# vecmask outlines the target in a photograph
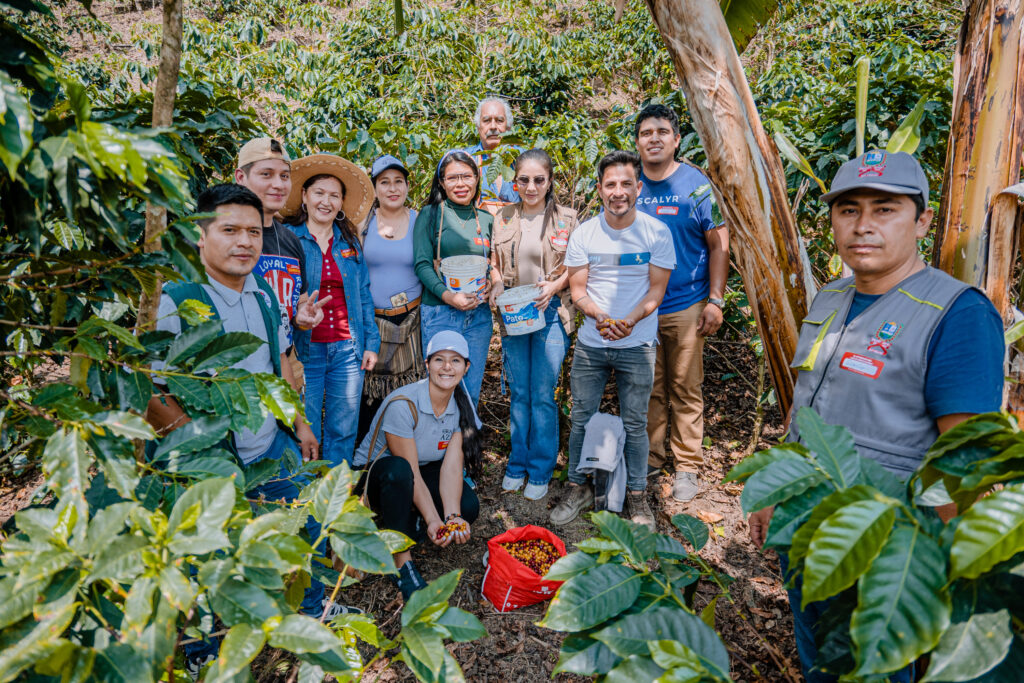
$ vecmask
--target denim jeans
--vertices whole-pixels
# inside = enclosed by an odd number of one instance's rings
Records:
[[[806,608],[801,609],[802,599],[802,575],[794,583],[794,587],[787,590],[790,604],[794,619],[794,632],[802,673],[807,683],[835,683],[839,680],[837,676],[812,669],[818,655],[818,650],[815,637],[816,625],[835,598],[808,604]],[[907,667],[888,676],[890,683],[911,683],[914,679],[914,663]],[[779,549],[780,567],[784,584],[788,582],[790,578],[787,553],[783,549]]]
[[[569,443],[569,482],[583,484],[587,476],[576,471],[580,460],[586,424],[598,410],[607,380],[614,369],[621,416],[626,434],[624,453],[627,470],[627,488],[632,491],[646,490],[649,442],[647,432],[647,408],[653,385],[656,348],[653,343],[627,348],[598,348],[587,346],[577,340],[570,375],[570,383],[573,402]]]
[[[490,309],[485,302],[473,309],[465,312],[444,304],[436,306],[421,305],[421,330],[424,353],[425,355],[431,338],[438,332],[448,330],[460,333],[466,340],[468,345],[470,366],[464,379],[465,385],[474,406],[478,404],[490,341],[493,331],[493,323]]]
[[[336,342],[311,342],[304,368],[306,382],[305,397],[306,415],[314,434],[320,443],[322,458],[335,466],[345,461],[351,464],[355,447],[360,399],[362,391],[363,374],[355,340],[350,339]]]
[[[559,441],[558,409],[555,403],[554,394],[569,341],[558,315],[557,299],[545,311],[545,327],[529,334],[504,336],[502,340],[505,370],[511,393],[510,419],[511,427],[511,451],[505,475],[516,478],[528,477],[530,484],[543,485],[549,482],[557,460]]]
[[[281,460],[280,478],[271,480],[247,492],[247,499],[258,499],[261,495],[268,501],[280,501],[290,502],[296,499],[304,486],[309,483],[308,476],[304,475],[292,478],[284,454],[286,450],[291,450],[298,458],[302,458],[299,447],[286,431],[278,429],[274,439],[267,451],[255,459],[253,463],[268,459]],[[319,580],[311,577],[311,586],[305,589],[299,612],[311,616],[319,616],[323,608],[322,604],[325,594],[325,587]],[[220,638],[205,638],[199,641],[187,644],[183,646],[186,657],[202,660],[209,655],[216,655],[219,650]],[[321,529],[320,524],[310,515],[306,521],[306,529],[312,544],[319,537]],[[321,543],[320,552],[324,552],[325,546]],[[274,507],[272,502],[268,506]]]

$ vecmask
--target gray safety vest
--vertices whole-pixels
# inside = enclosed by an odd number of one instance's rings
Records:
[[[968,285],[930,266],[898,283],[845,326],[844,322],[856,293],[852,276],[829,284],[819,291],[803,321],[792,367],[800,371],[794,391],[793,412],[806,405],[814,409],[826,423],[843,425],[851,431],[860,455],[874,459],[892,472],[904,477],[915,470],[939,434],[935,420],[927,411],[925,392],[928,346],[935,329],[951,305]],[[788,441],[800,440],[795,420],[791,423]]]

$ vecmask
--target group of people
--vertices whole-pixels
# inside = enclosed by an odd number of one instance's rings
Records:
[[[269,417],[259,430],[234,433],[234,446],[242,463],[281,458],[286,449],[362,468],[366,498],[380,525],[441,546],[468,541],[481,504],[474,490],[481,470],[480,391],[496,322],[491,309],[505,290],[533,284],[543,327],[526,334],[509,334],[498,318],[504,375],[510,385],[511,447],[500,487],[537,501],[547,495],[560,448],[555,388],[574,333],[567,480],[549,521],[565,525],[595,503],[594,485],[581,464],[590,420],[597,414],[607,382],[614,373],[621,421],[625,516],[653,530],[656,524],[645,493],[649,475],[671,469],[674,499],[685,502],[698,495],[703,436],[703,341],[721,326],[730,250],[728,228],[715,218],[709,181],[699,169],[676,158],[680,137],[677,114],[665,105],[648,105],[635,117],[636,152],[612,151],[599,161],[596,181],[602,211],[586,220],[556,201],[553,161],[542,149],[518,150],[512,182],[487,182],[487,165],[513,120],[507,101],[489,97],[477,107],[478,146],[446,152],[434,166],[428,200],[419,210],[408,206],[410,171],[393,155],[376,159],[369,173],[336,155],[316,154],[292,161],[280,141],[261,137],[242,146],[233,183],[211,187],[199,197],[197,211],[215,216],[201,221],[200,248],[209,283],[176,283],[164,289],[159,329],[181,331],[176,309],[185,298],[202,298],[229,331],[247,331],[268,342],[238,365],[253,372],[276,372],[305,397],[305,415],[286,427]],[[985,296],[924,265],[916,250],[931,218],[925,174],[910,155],[871,152],[843,165],[828,195],[838,251],[855,276],[822,289],[805,321],[793,367],[800,371],[795,400],[850,428],[861,451],[900,475],[912,470],[936,435],[971,414],[999,408],[1001,397],[1001,322]],[[462,291],[447,282],[439,264],[454,256],[483,256],[488,270],[478,293]],[[794,599],[801,658],[807,668],[814,661],[813,607],[801,610],[798,585]],[[425,584],[407,551],[396,554],[397,585],[406,599]],[[152,401],[150,413],[169,430],[184,420],[171,395]],[[262,491],[269,498],[294,499],[301,484],[286,471]],[[314,580],[302,608],[309,613],[347,609],[324,600],[323,586]],[[769,517],[760,513],[750,520],[752,538],[762,544]]]

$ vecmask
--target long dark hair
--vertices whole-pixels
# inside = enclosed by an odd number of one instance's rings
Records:
[[[481,474],[482,456],[481,437],[476,420],[476,413],[468,395],[461,382],[455,387],[454,396],[459,413],[459,425],[462,435],[462,446],[464,465],[471,477],[478,478]]]
[[[458,162],[465,164],[470,167],[476,178],[476,187],[470,206],[474,206],[479,198],[481,190],[481,183],[480,170],[473,158],[462,150],[448,151],[442,158],[432,179],[430,192],[427,203],[431,205],[439,205],[448,197],[443,185],[444,172],[451,163]]]
[[[548,186],[544,197],[545,205],[541,231],[542,235],[553,222],[556,210],[556,205],[554,188],[553,165],[551,158],[543,149],[533,148],[519,155],[513,165],[514,171],[518,176],[522,164],[526,162],[535,162],[543,166],[548,176]]]
[[[356,260],[358,264],[361,250],[361,244],[357,236],[357,229],[350,219],[342,210],[333,223],[339,228],[342,237],[347,244],[349,248],[356,251]],[[305,181],[302,186],[303,191],[307,191],[314,183],[322,179],[329,178],[336,180],[341,186],[342,202],[347,194],[347,189],[343,181],[336,176],[328,173],[320,173],[312,176]],[[302,202],[296,215],[286,220],[287,224],[298,225],[307,223],[309,215],[304,202]]]

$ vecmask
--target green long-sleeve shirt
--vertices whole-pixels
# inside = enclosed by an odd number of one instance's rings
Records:
[[[414,269],[424,287],[422,303],[426,305],[439,305],[443,303],[441,298],[446,287],[432,265],[437,253],[438,211],[442,210],[444,223],[441,233],[441,258],[462,255],[479,255],[489,258],[493,216],[487,211],[470,206],[457,205],[446,200],[440,205],[427,205],[419,212],[414,227]],[[477,222],[474,218],[474,213],[479,220],[480,235],[477,232]]]

